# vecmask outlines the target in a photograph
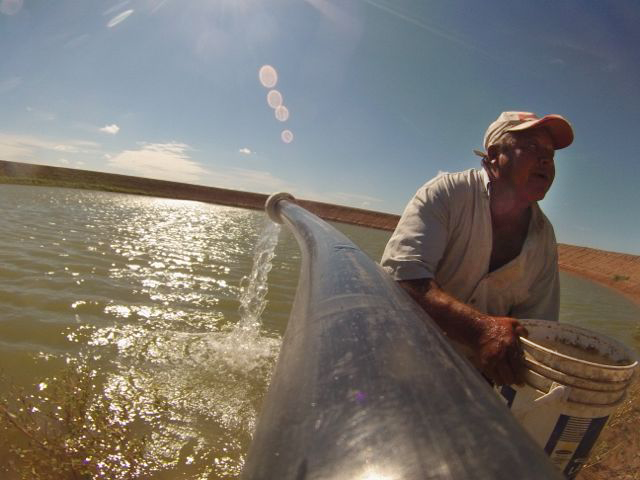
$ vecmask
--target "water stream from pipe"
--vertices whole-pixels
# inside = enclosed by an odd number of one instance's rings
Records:
[[[249,335],[258,335],[260,326],[262,314],[267,304],[266,297],[268,286],[267,282],[268,274],[273,265],[272,261],[274,257],[281,226],[265,218],[264,227],[254,251],[252,272],[241,280],[240,308],[239,306],[240,321],[235,328]]]

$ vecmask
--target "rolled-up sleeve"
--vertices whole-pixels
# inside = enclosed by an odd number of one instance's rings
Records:
[[[396,280],[408,280],[424,278],[434,278],[438,264],[442,257],[447,244],[450,206],[449,202],[451,193],[444,176],[439,176],[427,183],[419,190],[406,207],[396,228],[386,247],[381,260],[381,267]]]

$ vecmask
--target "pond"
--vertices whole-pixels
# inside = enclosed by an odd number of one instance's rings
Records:
[[[0,464],[8,468],[12,447],[30,450],[35,468],[52,469],[52,465],[76,462],[108,478],[132,478],[143,474],[162,479],[233,478],[239,476],[259,410],[278,352],[297,285],[300,253],[291,233],[266,221],[263,213],[195,202],[70,189],[0,185],[0,201],[5,208],[0,225],[0,367],[4,375],[3,399],[27,432],[50,445],[73,443],[74,458],[59,458],[12,429],[0,451]],[[561,320],[605,332],[640,351],[639,307],[613,291],[577,277],[562,274]],[[379,259],[390,233],[346,225],[334,224],[374,259]],[[260,255],[260,270],[253,269],[254,253]],[[18,478],[5,471],[2,478]]]

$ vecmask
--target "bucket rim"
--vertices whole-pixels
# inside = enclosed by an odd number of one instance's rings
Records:
[[[544,371],[548,375],[552,375],[558,378],[565,377],[570,377],[566,381],[568,386],[589,390],[601,392],[605,392],[626,390],[632,382],[633,376],[623,380],[603,380],[580,377],[574,374],[563,372],[545,364],[540,362],[526,351],[524,360],[528,370],[532,371],[540,375],[545,376],[535,369]],[[600,386],[606,386],[609,388],[603,389],[599,389],[593,388],[593,384]],[[591,388],[584,385],[577,385],[577,383],[589,384]],[[574,359],[573,356],[568,358]],[[599,366],[602,364],[594,364]]]
[[[610,365],[587,361],[558,352],[538,344],[522,336],[520,338],[521,342],[528,346],[542,351],[549,354],[555,355],[568,360],[613,371],[622,371],[635,369],[638,365],[638,355],[627,346],[616,340],[606,335],[567,323],[562,323],[548,320],[534,319],[518,319],[526,328],[527,324],[532,325],[549,325],[553,324],[566,327],[569,327],[578,333],[582,333],[586,335],[597,335],[602,337],[608,342],[618,348],[626,352],[630,363],[623,365]]]
[[[598,409],[608,410],[612,413],[627,400],[627,395],[626,392],[621,398],[610,404],[590,404],[568,399],[562,401],[563,404],[570,407],[574,406],[580,408],[600,410]],[[542,396],[548,393],[540,389],[525,382],[525,386],[511,385],[507,385],[518,392],[518,389],[528,388],[533,390]],[[569,416],[575,416],[574,414]]]
[[[626,395],[627,389],[602,391],[603,390],[595,390],[574,385],[546,377],[538,372],[527,368],[525,375],[525,383],[534,388],[549,393],[554,384],[567,387],[569,391],[566,401],[589,405],[609,405],[615,403]]]
[[[586,364],[591,366],[602,367],[615,371],[624,370],[634,369],[638,365],[638,361],[634,360],[632,364],[618,365],[614,365],[592,362],[574,357],[555,351],[522,337],[519,339],[524,343],[529,346],[566,359]]]

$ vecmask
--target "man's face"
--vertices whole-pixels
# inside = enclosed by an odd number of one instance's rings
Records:
[[[500,181],[505,181],[512,187],[518,197],[529,203],[542,200],[552,184],[555,177],[554,150],[551,136],[543,127],[532,130],[513,134],[516,140],[514,146],[506,146],[498,156],[497,161]]]

